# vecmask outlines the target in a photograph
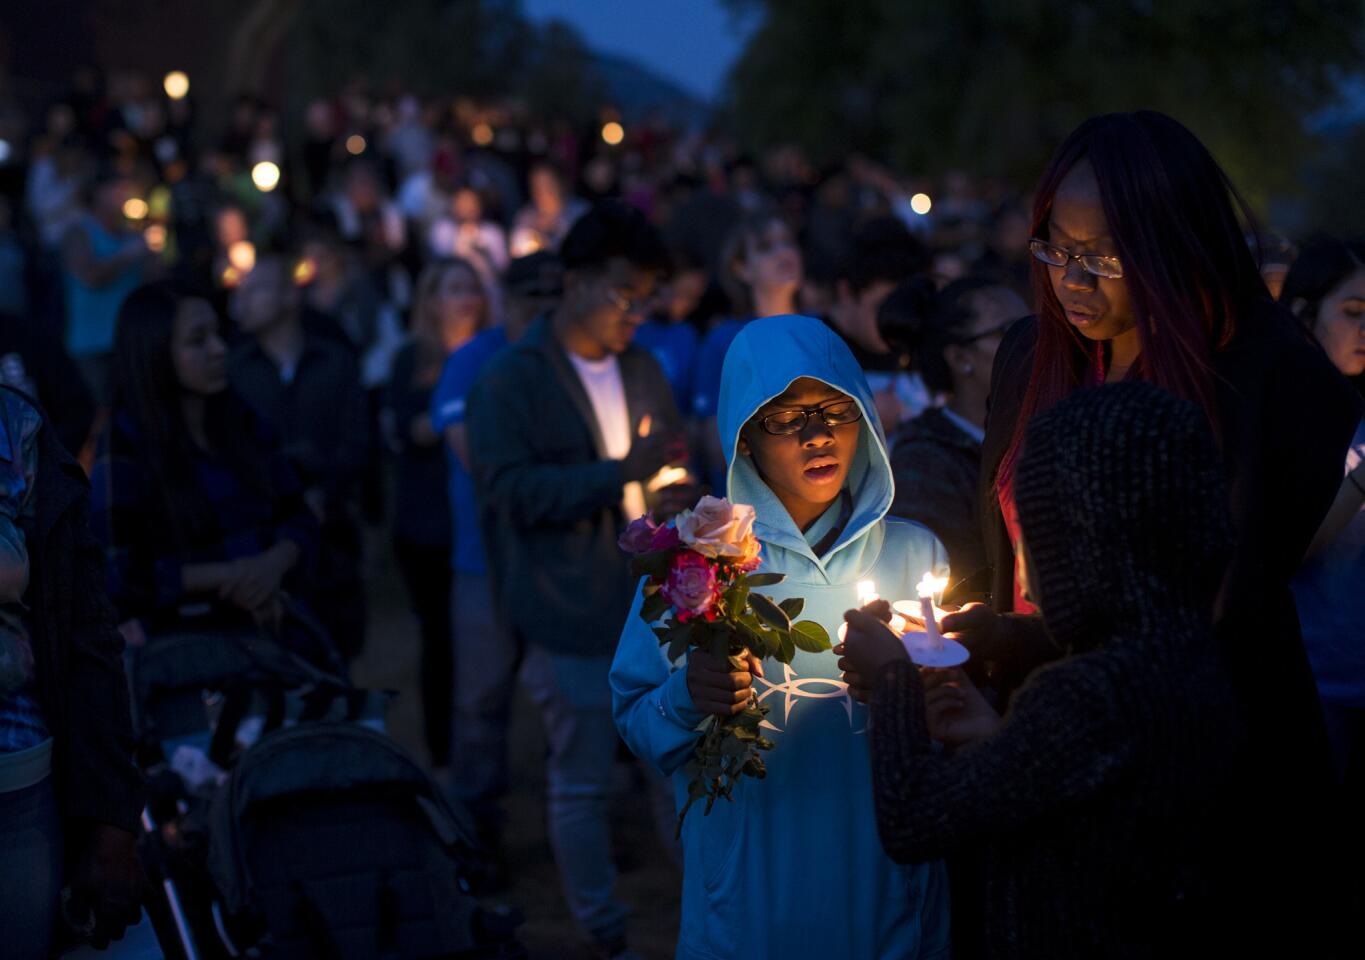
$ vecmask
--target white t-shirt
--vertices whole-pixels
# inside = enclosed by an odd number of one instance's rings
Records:
[[[587,360],[570,351],[566,351],[590,399],[609,459],[623,459],[629,452],[632,442],[628,410],[618,360],[615,355],[609,355],[601,360]],[[625,485],[623,492],[623,509],[627,520],[633,520],[645,513],[644,487],[636,481]]]

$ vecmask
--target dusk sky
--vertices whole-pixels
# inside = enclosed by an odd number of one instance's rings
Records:
[[[735,22],[721,0],[522,0],[523,11],[533,20],[559,19],[574,26],[590,46],[599,51],[632,57],[706,100],[718,95],[728,70],[740,52],[753,24]]]

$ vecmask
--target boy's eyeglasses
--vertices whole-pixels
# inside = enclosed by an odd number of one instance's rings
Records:
[[[1029,241],[1029,248],[1034,258],[1050,266],[1064,268],[1073,260],[1077,260],[1087,272],[1097,277],[1108,279],[1121,279],[1123,275],[1122,265],[1118,257],[1089,254],[1073,254],[1062,248],[1039,238],[1034,238]]]
[[[606,287],[606,293],[613,306],[624,314],[642,313],[647,307],[649,298],[628,298],[617,289],[612,287]]]
[[[758,418],[758,423],[765,432],[778,437],[798,433],[805,429],[812,416],[819,416],[823,423],[830,427],[849,424],[859,421],[862,417],[862,412],[854,399],[832,401],[821,406],[780,411]]]
[[[1009,329],[1013,325],[1015,321],[1011,320],[981,332],[957,339],[953,341],[960,345],[966,346],[991,337],[1002,337]]]

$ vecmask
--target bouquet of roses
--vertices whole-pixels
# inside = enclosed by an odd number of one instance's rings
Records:
[[[804,599],[791,598],[776,602],[753,589],[782,582],[784,575],[760,572],[760,544],[753,532],[754,508],[705,495],[692,510],[683,511],[669,524],[657,525],[646,516],[632,522],[618,542],[631,557],[634,575],[646,578],[641,616],[652,628],[672,661],[684,655],[689,647],[699,647],[743,671],[745,653],[790,664],[797,649],[819,653],[832,647],[827,631],[814,621],[794,621],[804,607]],[[685,772],[691,777],[688,800],[679,815],[678,834],[691,804],[704,797],[708,814],[719,796],[728,799],[740,776],[764,777],[766,770],[759,751],[771,749],[774,743],[761,735],[760,726],[769,708],[752,697],[743,711],[731,717],[709,716]]]

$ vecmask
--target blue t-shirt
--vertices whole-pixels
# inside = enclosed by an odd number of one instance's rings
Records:
[[[686,322],[672,322],[648,321],[638,328],[634,340],[637,345],[649,351],[660,364],[673,391],[676,405],[681,412],[691,408],[693,379],[700,338],[692,325]]]
[[[1365,509],[1361,509],[1331,544],[1304,562],[1292,583],[1301,623],[1304,645],[1314,670],[1322,701],[1336,705],[1354,708],[1365,707]],[[1365,420],[1358,425],[1346,459],[1345,472],[1352,470],[1365,458]]]
[[[431,414],[433,429],[443,435],[447,427],[464,422],[467,395],[485,363],[509,343],[502,327],[495,327],[481,332],[447,358],[438,384],[432,396]],[[478,526],[478,518],[472,477],[447,445],[448,471],[448,490],[453,528],[453,543],[452,566],[457,573],[482,574],[486,572],[486,562]]]
[[[693,379],[692,401],[685,408],[690,408],[693,416],[701,421],[715,417],[717,413],[724,360],[729,347],[748,321],[731,319],[721,322],[708,333],[702,342],[697,355]]]

